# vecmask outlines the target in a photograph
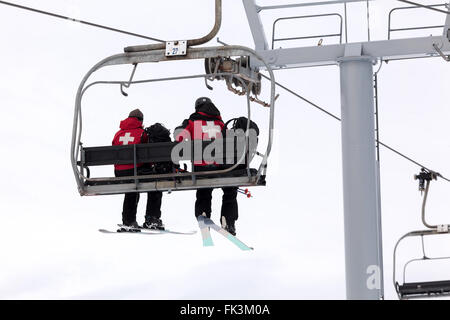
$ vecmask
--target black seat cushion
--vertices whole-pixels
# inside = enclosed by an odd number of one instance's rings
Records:
[[[441,294],[450,293],[450,281],[432,281],[430,282],[422,282],[406,283],[398,286],[399,291],[402,296],[423,295],[437,295]]]

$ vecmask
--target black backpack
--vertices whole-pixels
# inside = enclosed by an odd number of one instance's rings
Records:
[[[256,134],[258,138],[259,134],[259,129],[256,123],[249,119],[245,117],[238,117],[240,118],[235,118],[231,119],[225,123],[223,134],[224,137],[226,137],[226,131],[229,130],[242,130],[245,134],[247,127],[248,123],[250,120],[249,129],[253,129]],[[258,146],[254,145],[252,149],[248,150],[249,159],[248,157],[243,165],[242,163],[238,168],[242,169],[247,161],[251,161],[256,152],[256,147]],[[235,161],[238,161],[237,154],[236,154],[235,158]],[[235,145],[235,154],[237,152],[236,143]],[[231,128],[228,128],[228,126],[231,122]],[[256,140],[256,143],[258,143],[258,140]],[[229,166],[228,164],[226,167]]]
[[[170,131],[160,123],[156,123],[151,126],[145,129],[146,134],[148,135],[149,143],[166,142],[171,142]]]
[[[241,117],[237,118],[234,118],[230,120],[225,123],[225,129],[228,129],[228,125],[232,122],[232,125],[230,129],[235,130],[242,129],[240,130],[246,131],[249,119],[245,117]],[[259,129],[256,123],[251,120],[250,119],[250,123],[249,128],[255,130],[255,131],[258,137],[259,135]]]
[[[160,123],[156,123],[151,126],[145,129],[145,131],[148,136],[148,143],[172,142],[170,135],[170,131]],[[171,162],[161,162],[159,163],[154,163],[150,164],[150,174],[155,173],[165,174],[168,173],[172,173],[175,165]]]

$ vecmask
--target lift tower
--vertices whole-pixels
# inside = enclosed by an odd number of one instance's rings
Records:
[[[272,35],[272,49],[268,44],[260,15],[264,10],[271,10],[339,4],[345,7],[349,2],[368,2],[368,0],[338,0],[270,6],[258,6],[254,0],[242,0],[244,5],[257,52],[274,69],[298,67],[316,67],[328,65],[338,65],[340,70],[343,172],[346,280],[347,299],[382,299],[384,295],[383,284],[383,266],[381,216],[379,200],[379,168],[375,154],[374,101],[374,93],[373,66],[376,61],[383,61],[419,58],[433,56],[442,57],[449,62],[450,46],[450,9],[448,5],[428,6],[417,4],[411,8],[421,8],[442,12],[444,22],[442,35],[402,39],[390,39],[390,32],[419,28],[389,29],[388,40],[351,43],[342,43],[342,16],[336,13],[341,19],[340,44],[280,49],[274,49],[274,42],[279,41]],[[264,67],[260,61],[252,61],[252,68]],[[326,16],[323,14],[288,18],[306,18]],[[314,37],[299,37],[287,38],[281,40],[298,40]],[[332,34],[323,37],[338,35]]]

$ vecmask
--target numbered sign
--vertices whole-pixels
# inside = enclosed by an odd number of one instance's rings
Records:
[[[184,41],[170,41],[166,42],[166,56],[182,56],[186,55],[187,51],[187,41],[183,40]]]

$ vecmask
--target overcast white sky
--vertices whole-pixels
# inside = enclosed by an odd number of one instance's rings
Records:
[[[80,198],[77,191],[69,159],[75,93],[84,74],[102,58],[121,52],[124,46],[146,43],[141,39],[79,25],[8,7],[0,6],[0,24],[2,39],[0,85],[1,117],[0,136],[3,141],[0,213],[3,228],[0,234],[0,297],[6,299],[105,299],[344,299],[345,292],[340,124],[284,91],[277,102],[275,141],[267,188],[253,188],[254,199],[239,198],[240,218],[237,223],[238,236],[256,249],[252,252],[242,252],[214,233],[215,247],[203,249],[200,236],[173,236],[105,235],[98,232],[99,228],[114,228],[121,220],[122,196]],[[448,96],[450,64],[439,58],[392,62],[384,65],[379,74],[380,132],[381,140],[445,175],[450,176],[449,107]],[[132,87],[128,98],[123,97],[117,87],[92,89],[85,99],[83,141],[86,146],[109,145],[122,119],[136,106],[145,112],[145,125],[158,121],[172,129],[192,112],[195,99],[206,94],[216,102],[226,119],[245,113],[245,100],[228,92],[223,83],[215,83],[213,92],[208,91],[200,79],[182,82]],[[18,3],[164,39],[186,39],[205,35],[213,24],[213,1],[91,1],[23,0]],[[396,298],[392,282],[392,251],[397,239],[406,232],[420,228],[420,194],[413,176],[420,169],[389,151],[381,149],[382,208],[386,298]],[[276,71],[276,79],[335,114],[340,115],[339,71],[336,66]],[[223,9],[223,24],[218,37],[230,44],[254,46],[241,0],[226,0]],[[196,228],[193,210],[195,192],[178,192],[163,197],[163,221],[172,229],[190,230]],[[448,214],[450,184],[439,180],[432,185],[428,208],[431,222],[445,223],[450,221]],[[138,79],[177,74],[202,73],[202,62],[186,62],[138,68]],[[386,39],[388,9],[403,5],[394,1],[372,1],[370,23],[372,41]],[[349,5],[349,42],[367,41],[366,3]],[[286,26],[279,29],[283,36],[301,36],[336,30],[336,20]],[[310,9],[281,10],[261,14],[269,39],[273,20],[284,16],[343,11],[341,5]],[[443,24],[443,15],[422,11],[398,16],[394,22],[396,27]],[[410,280],[442,280],[449,277],[447,265],[422,265],[411,268]],[[105,80],[128,79],[130,68],[118,68],[98,75]],[[404,258],[420,256],[420,244],[413,241],[403,246]],[[267,112],[255,104],[254,117],[261,129],[267,129]],[[214,191],[213,217],[217,222],[220,210],[221,191]],[[436,255],[450,240],[443,238],[431,248]],[[141,197],[138,218],[142,223],[146,198]],[[257,4],[289,3],[285,1],[259,0]],[[413,37],[424,33],[407,32],[394,37]],[[440,34],[442,30],[427,30],[425,34]],[[100,172],[112,174],[112,167]]]

